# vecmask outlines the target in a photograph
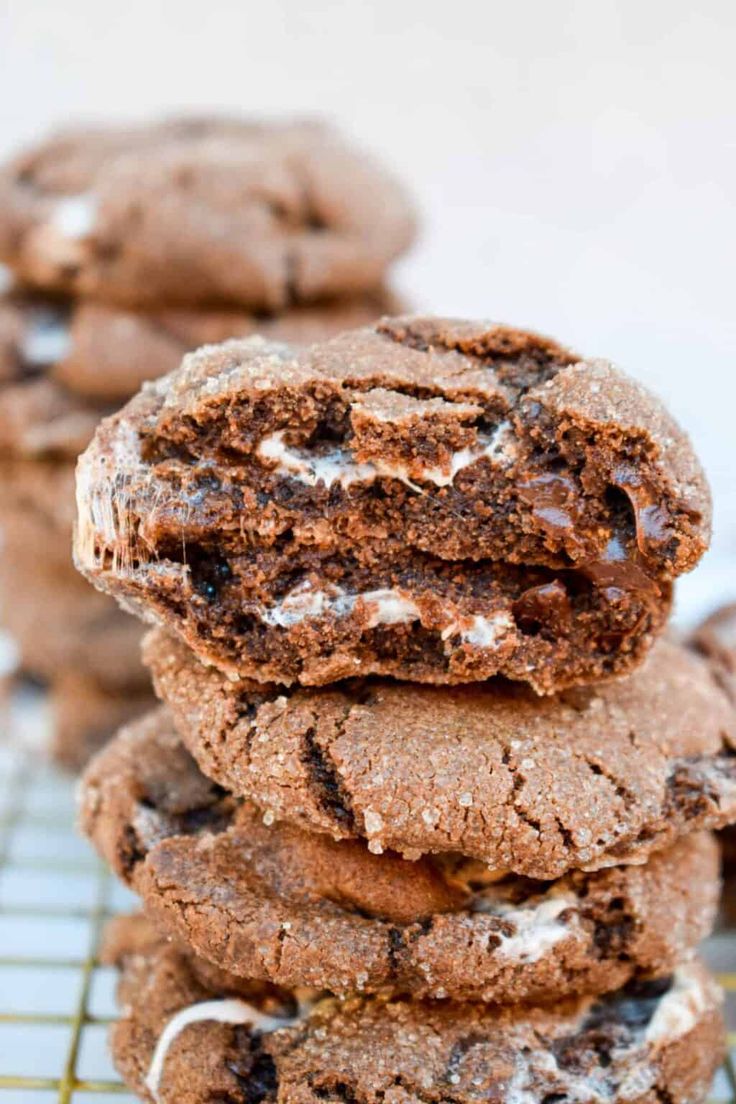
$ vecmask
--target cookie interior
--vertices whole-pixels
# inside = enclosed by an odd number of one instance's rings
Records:
[[[707,495],[685,440],[651,399],[608,365],[586,364],[552,341],[504,327],[484,329],[432,320],[386,320],[374,330],[354,331],[299,356],[283,346],[253,341],[200,351],[156,392],[144,396],[101,434],[80,468],[77,561],[93,578],[178,629],[202,658],[230,671],[269,682],[321,684],[357,674],[376,673],[425,682],[471,682],[501,673],[544,692],[622,672],[640,658],[667,618],[673,577],[694,565],[707,543]]]

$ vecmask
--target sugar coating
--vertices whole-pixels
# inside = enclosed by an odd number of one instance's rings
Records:
[[[51,226],[63,237],[73,239],[83,238],[89,235],[93,228],[97,214],[96,203],[92,195],[82,194],[61,198],[55,205],[50,222]]]

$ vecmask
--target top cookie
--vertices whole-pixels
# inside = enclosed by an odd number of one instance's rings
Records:
[[[185,358],[180,370],[145,389],[120,413],[103,424],[79,465],[77,563],[93,582],[178,632],[202,659],[230,673],[266,681],[320,685],[356,674],[379,674],[433,683],[480,681],[496,674],[531,683],[541,694],[622,673],[637,664],[667,619],[671,579],[694,566],[708,542],[710,506],[705,480],[687,439],[654,397],[607,363],[582,361],[552,340],[497,324],[397,317],[300,351],[256,338],[203,349]]]
[[[132,305],[167,303],[227,303],[273,309],[334,294],[347,295],[377,286],[391,260],[408,247],[415,233],[411,208],[403,189],[369,158],[345,145],[328,127],[308,122],[257,123],[234,119],[191,119],[136,126],[74,129],[55,135],[11,161],[0,174],[0,256],[25,284]]]

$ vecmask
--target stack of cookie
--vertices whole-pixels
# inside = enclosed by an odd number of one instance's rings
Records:
[[[381,286],[388,264],[412,240],[412,214],[403,192],[380,168],[342,144],[327,128],[312,124],[256,125],[239,120],[185,120],[138,127],[76,130],[57,136],[20,156],[0,172],[0,260],[7,263],[8,286],[0,299],[0,463],[2,470],[0,505],[5,547],[0,562],[0,601],[3,623],[18,639],[25,671],[50,684],[56,707],[56,755],[71,765],[83,761],[105,732],[151,704],[149,683],[139,658],[140,629],[107,599],[86,586],[70,563],[73,514],[73,465],[101,417],[114,411],[146,381],[176,368],[187,349],[260,330],[280,340],[309,342],[370,321],[392,306]]]
[[[497,325],[399,317],[296,352],[257,338],[198,351],[99,428],[78,469],[77,563],[90,579],[155,625],[143,649],[164,706],[119,734],[89,767],[82,788],[82,825],[102,855],[141,897],[148,917],[119,920],[108,936],[107,956],[121,965],[121,1018],[113,1033],[114,1057],[127,1083],[147,1101],[174,1104],[226,1101],[367,1104],[701,1101],[723,1050],[718,990],[694,953],[712,924],[718,892],[718,854],[710,830],[736,820],[736,721],[731,704],[696,651],[662,639],[675,577],[694,566],[709,541],[709,492],[686,438],[655,399],[607,363],[584,361],[549,339]]]

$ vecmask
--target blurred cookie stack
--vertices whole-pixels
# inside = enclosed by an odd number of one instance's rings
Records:
[[[662,638],[675,577],[696,565],[709,539],[709,492],[688,441],[655,398],[607,363],[582,360],[553,341],[501,325],[396,317],[297,352],[256,338],[198,351],[101,425],[78,467],[77,563],[92,581],[156,624],[143,650],[164,706],[121,732],[89,766],[82,788],[82,826],[106,860],[141,897],[148,918],[120,919],[108,934],[107,957],[121,964],[120,1017],[111,1046],[126,1082],[148,1102],[184,1104],[224,1101],[372,1104],[703,1101],[723,1047],[719,992],[694,952],[713,922],[719,884],[714,828],[736,821],[736,724],[731,703],[697,652]]]
[[[411,242],[413,217],[401,189],[377,167],[322,126],[306,123],[262,125],[227,119],[187,119],[150,126],[76,130],[58,135],[15,159],[0,171],[0,259],[7,267],[0,305],[0,517],[3,533],[0,574],[1,622],[18,641],[23,670],[49,685],[55,710],[54,754],[69,766],[78,766],[113,728],[150,705],[149,682],[139,658],[140,628],[108,599],[88,587],[70,565],[74,463],[101,417],[123,404],[146,381],[174,368],[189,348],[257,331],[295,342],[310,341],[374,319],[392,305],[382,286],[387,264]]]

